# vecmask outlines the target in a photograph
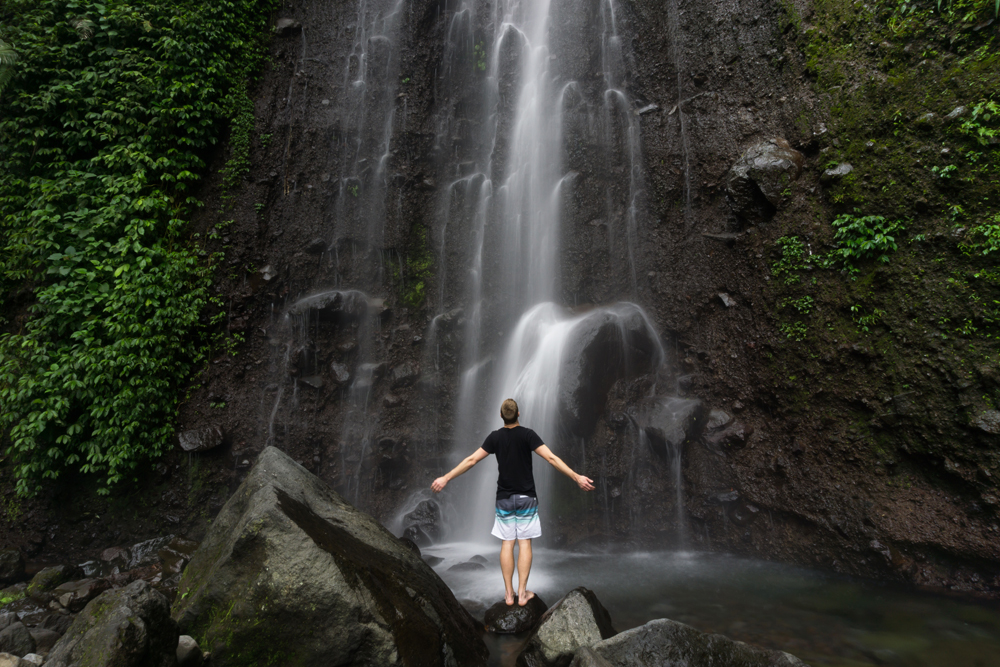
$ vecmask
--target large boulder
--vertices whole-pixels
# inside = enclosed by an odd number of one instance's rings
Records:
[[[182,631],[211,652],[213,666],[268,664],[279,655],[281,664],[438,665],[484,666],[489,655],[473,619],[459,604],[450,590],[425,562],[369,516],[353,508],[334,491],[279,450],[269,446],[261,454],[244,482],[222,509],[182,577],[173,613]]]
[[[537,629],[529,639],[517,662],[517,667],[567,667],[579,648],[591,646],[616,634],[609,614],[591,590],[580,587],[573,590],[551,607],[540,619]]]
[[[143,581],[138,580],[121,589],[107,591],[90,602],[79,615],[49,655],[45,665],[49,667],[68,667],[78,665],[92,667],[174,667],[178,635],[177,624],[171,619],[168,599]]]
[[[536,593],[524,606],[517,604],[517,598],[515,594],[515,604],[507,605],[505,601],[499,601],[486,610],[484,617],[484,623],[487,631],[497,634],[518,634],[532,630],[538,623],[548,607]]]
[[[14,654],[19,656],[34,652],[35,648],[35,642],[26,626],[20,622],[14,622],[0,632],[0,652],[4,652]]]
[[[653,452],[661,458],[666,459],[674,452],[680,452],[686,442],[699,436],[707,420],[707,410],[701,400],[672,397],[653,397],[642,401],[637,418],[638,425],[644,433]]]
[[[621,303],[608,307],[595,309],[575,324],[562,352],[558,401],[562,423],[575,435],[586,437],[591,433],[605,406],[609,389],[618,379],[639,377],[656,369],[662,358],[662,350],[658,336],[642,310],[632,303]]]
[[[727,173],[725,187],[730,208],[740,217],[752,222],[764,221],[772,218],[782,200],[782,194],[799,175],[804,164],[804,155],[792,148],[785,139],[778,137],[761,142],[748,148]]]
[[[589,651],[582,651],[572,663],[572,667],[599,666],[604,667],[604,661],[612,667],[716,667],[722,665],[738,665],[742,667],[806,667],[805,663],[788,653],[756,647],[716,634],[703,633],[687,625],[666,619],[657,619],[637,628],[626,631],[593,645]]]

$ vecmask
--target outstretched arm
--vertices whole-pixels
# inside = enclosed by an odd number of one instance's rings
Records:
[[[584,491],[591,491],[594,489],[593,480],[575,472],[550,450],[547,446],[543,444],[534,451],[558,470],[571,479]]]
[[[450,480],[461,475],[469,470],[477,463],[489,455],[481,446],[474,453],[467,457],[457,466],[445,475],[434,480],[431,486],[432,490],[437,493],[444,489],[444,488]]]

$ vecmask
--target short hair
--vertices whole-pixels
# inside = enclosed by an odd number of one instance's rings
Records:
[[[511,398],[504,400],[500,409],[500,414],[505,424],[509,424],[516,423],[518,419],[519,411],[517,403]]]

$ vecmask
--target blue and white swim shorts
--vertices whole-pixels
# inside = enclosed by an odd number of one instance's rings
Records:
[[[506,541],[518,539],[533,539],[541,536],[541,528],[538,516],[538,503],[537,498],[525,495],[515,494],[506,499],[497,499],[496,504],[495,523],[491,534],[500,539]]]

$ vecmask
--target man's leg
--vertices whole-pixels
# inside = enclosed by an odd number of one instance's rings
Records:
[[[530,599],[535,594],[526,588],[532,561],[532,556],[531,539],[518,539],[518,558],[517,565],[519,582],[518,587],[518,605],[525,606]]]
[[[503,540],[501,550],[500,558],[501,568],[505,586],[505,601],[507,605],[514,605],[514,591],[512,583],[512,579],[514,570],[514,555],[513,553],[515,540]]]

